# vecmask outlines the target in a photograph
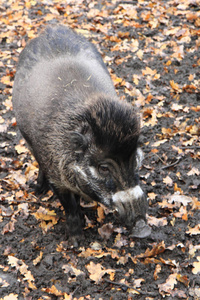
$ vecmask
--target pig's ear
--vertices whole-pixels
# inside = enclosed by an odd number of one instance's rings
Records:
[[[74,151],[85,151],[88,147],[88,142],[86,136],[85,136],[78,132],[71,132],[70,137],[70,142],[72,147]]]

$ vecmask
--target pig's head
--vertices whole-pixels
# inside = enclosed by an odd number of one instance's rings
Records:
[[[83,113],[79,115],[79,123],[83,125],[76,131],[71,132],[71,143],[73,146],[73,152],[76,157],[75,162],[72,167],[75,175],[75,183],[77,192],[86,200],[94,200],[100,202],[106,206],[111,207],[117,211],[123,223],[132,230],[132,236],[139,237],[147,237],[150,233],[150,229],[146,223],[146,213],[148,205],[146,197],[139,184],[138,170],[140,166],[143,156],[142,151],[138,146],[138,140],[140,132],[140,122],[137,114],[132,106],[119,100],[113,101],[101,97],[96,101],[91,102]]]

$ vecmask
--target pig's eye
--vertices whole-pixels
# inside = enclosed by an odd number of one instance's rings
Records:
[[[100,174],[105,176],[110,174],[110,171],[108,165],[104,164],[103,164],[99,165],[99,166],[98,170],[99,168],[99,172]]]

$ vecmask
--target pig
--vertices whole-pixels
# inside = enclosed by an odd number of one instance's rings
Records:
[[[44,191],[49,187],[51,187],[63,206],[66,214],[66,231],[69,242],[76,246],[82,234],[83,220],[80,204],[81,197],[87,201],[97,201],[117,212],[122,222],[130,231],[130,236],[142,238],[148,236],[151,231],[146,220],[146,214],[148,206],[146,196],[140,186],[138,172],[142,159],[142,151],[138,145],[140,133],[140,119],[137,111],[132,105],[119,99],[116,92],[108,71],[97,48],[85,38],[66,26],[60,25],[46,28],[40,35],[29,42],[20,55],[13,90],[13,106],[18,126],[39,165],[39,173],[37,181],[37,187],[39,191]]]

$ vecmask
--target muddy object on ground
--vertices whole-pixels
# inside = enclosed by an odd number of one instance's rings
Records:
[[[100,55],[94,45],[81,36],[64,26],[47,27],[47,28],[40,36],[30,41],[20,55],[13,91],[13,104],[18,126],[29,146],[39,165],[39,173],[37,186],[40,191],[44,190],[51,186],[65,209],[67,222],[66,229],[70,242],[76,245],[82,231],[82,216],[80,208],[80,196],[89,201],[95,200],[117,211],[122,221],[132,232],[132,236],[145,237],[150,234],[150,229],[146,223],[147,200],[139,184],[138,170],[142,159],[142,152],[138,145],[138,140],[140,132],[140,122],[137,112],[130,104],[120,101],[117,97],[112,81]]]

